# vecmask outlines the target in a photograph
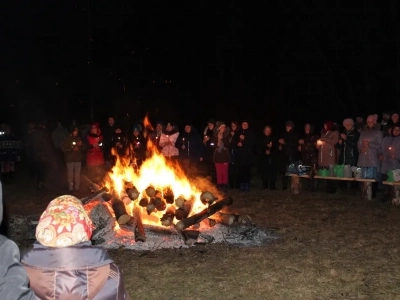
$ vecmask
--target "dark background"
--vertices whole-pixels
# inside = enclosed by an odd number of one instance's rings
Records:
[[[24,129],[28,121],[44,119],[53,122],[59,119],[67,125],[75,118],[81,123],[93,120],[104,122],[111,113],[120,121],[131,123],[141,119],[148,112],[152,121],[160,120],[181,123],[189,119],[198,127],[203,127],[209,117],[228,121],[249,118],[257,130],[267,123],[282,127],[286,119],[294,119],[299,125],[308,120],[320,125],[327,118],[341,123],[344,117],[365,116],[370,113],[380,113],[386,109],[398,110],[400,91],[400,28],[399,5],[396,0],[378,1],[316,1],[306,0],[257,2],[253,1],[146,1],[110,0],[35,1],[3,0],[0,5],[1,76],[0,81],[0,123],[8,122],[14,125],[15,131]]]

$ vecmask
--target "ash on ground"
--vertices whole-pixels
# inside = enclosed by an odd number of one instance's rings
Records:
[[[127,249],[149,251],[165,248],[183,248],[197,245],[199,244],[224,243],[238,247],[261,246],[277,239],[278,235],[271,229],[261,229],[252,224],[237,224],[229,226],[218,224],[210,228],[206,219],[197,228],[193,229],[194,232],[199,231],[198,237],[192,238],[188,238],[184,233],[175,230],[173,226],[169,227],[160,227],[148,225],[144,225],[146,236],[146,242],[135,242],[135,235],[130,226],[120,226],[120,229],[106,232],[100,236],[93,240],[94,245],[112,249],[123,247]]]

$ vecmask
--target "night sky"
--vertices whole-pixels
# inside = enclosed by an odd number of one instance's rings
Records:
[[[1,28],[1,48],[0,123],[6,122],[24,124],[30,120],[46,119],[50,121],[61,120],[66,124],[73,118],[85,123],[93,119],[104,122],[111,113],[119,120],[139,120],[148,112],[152,120],[167,120],[180,124],[188,120],[202,127],[211,116],[225,121],[251,119],[258,128],[268,123],[280,126],[289,118],[301,123],[309,120],[319,124],[328,118],[341,123],[342,118],[399,109],[400,83],[400,27],[399,4],[395,1],[264,1],[257,4],[240,1],[166,1],[160,2],[116,0],[91,1],[17,1],[5,0],[0,4]]]

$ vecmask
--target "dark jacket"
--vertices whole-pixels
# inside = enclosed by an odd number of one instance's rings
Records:
[[[312,131],[308,134],[305,133],[302,138],[305,144],[301,145],[301,157],[303,165],[312,166],[317,163],[318,159],[318,150],[316,146],[317,141],[320,137]]]
[[[34,132],[32,136],[33,148],[34,161],[39,162],[51,163],[54,159],[53,155],[54,155],[52,143],[51,139],[48,133],[45,129],[39,128],[37,128]]]
[[[125,289],[120,271],[108,255],[105,249],[92,246],[90,242],[84,242],[73,246],[62,248],[51,248],[43,246],[40,243],[36,242],[33,249],[25,253],[22,257],[21,261],[29,276],[31,287],[40,299],[69,299],[84,300],[89,299],[98,300],[115,300],[130,299]]]
[[[337,147],[340,151],[339,157],[338,164],[342,165],[341,164],[353,166],[357,166],[358,158],[359,154],[357,146],[360,135],[359,131],[354,127],[349,131],[345,131],[346,136],[346,140],[342,140],[342,145],[338,144]]]
[[[261,138],[257,147],[257,153],[259,156],[261,164],[261,166],[267,166],[272,164],[276,165],[277,161],[277,154],[278,142],[277,140],[274,136],[270,135],[268,136],[264,134]],[[269,152],[269,154],[267,154],[267,149]]]
[[[232,139],[231,144],[233,148],[235,158],[235,164],[239,166],[250,166],[254,163],[255,155],[255,137],[252,131],[248,129],[244,130],[242,129],[238,129]],[[244,135],[245,139],[240,141],[240,135]],[[241,142],[242,146],[238,146],[239,142]]]
[[[281,137],[285,142],[282,146],[280,152],[280,171],[282,172],[286,172],[286,168],[289,164],[293,163],[299,159],[299,153],[297,148],[298,144],[298,136],[292,129],[288,132],[284,132]]]
[[[205,150],[204,145],[202,142],[202,138],[193,127],[189,133],[185,131],[180,134],[176,142],[176,146],[179,150],[179,158],[189,160],[194,162],[198,162],[201,157],[204,157],[204,152]],[[185,146],[183,150],[182,146]]]
[[[18,247],[15,243],[4,236],[0,235],[0,253],[1,257],[0,262],[0,299],[10,299],[31,300],[36,299],[33,291],[28,288],[29,279],[23,267],[20,263],[20,255]],[[2,192],[2,187],[0,181],[0,225],[3,217]]]
[[[85,150],[85,145],[82,141],[82,139],[78,136],[74,137],[70,135],[65,138],[65,139],[61,148],[64,153],[66,163],[67,162],[82,162],[83,158],[83,153]],[[79,142],[81,142],[81,145],[79,145]]]
[[[147,150],[146,140],[141,133],[137,136],[133,135],[132,138],[132,143],[133,149],[135,156],[136,159],[140,160],[144,160],[146,157],[146,148]]]

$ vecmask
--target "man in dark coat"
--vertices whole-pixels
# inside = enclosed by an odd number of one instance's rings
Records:
[[[285,125],[286,126],[286,130],[279,140],[278,139],[279,144],[278,148],[280,152],[280,170],[279,170],[282,175],[282,189],[286,191],[288,184],[288,179],[285,175],[287,170],[287,166],[292,163],[299,159],[298,144],[298,138],[297,134],[293,131],[294,125],[293,121],[287,121]]]

